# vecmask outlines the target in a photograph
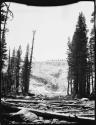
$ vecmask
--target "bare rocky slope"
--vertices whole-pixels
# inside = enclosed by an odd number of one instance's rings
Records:
[[[32,66],[31,80],[30,81],[29,91],[32,93],[44,95],[50,96],[59,95],[66,95],[67,85],[67,77],[68,65],[66,60],[61,60],[63,61],[54,61],[38,62],[34,62]]]

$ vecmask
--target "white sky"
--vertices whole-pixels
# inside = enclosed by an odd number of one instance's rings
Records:
[[[14,16],[13,21],[9,20],[7,26],[9,30],[9,31],[6,38],[8,49],[10,45],[11,51],[15,46],[16,50],[21,43],[23,54],[21,55],[25,56],[26,48],[27,43],[29,43],[31,49],[32,40],[33,36],[32,31],[35,30],[36,30],[34,45],[33,55],[36,61],[40,61],[54,59],[65,59],[67,56],[67,45],[68,37],[70,37],[72,39],[73,34],[75,30],[75,27],[77,23],[79,12],[83,12],[85,16],[88,29],[90,29],[92,25],[90,22],[92,11],[93,13],[94,7],[94,3],[92,2],[81,2],[74,4],[70,5],[53,7],[39,7],[22,5],[14,3],[15,4],[11,3],[10,10],[13,12]]]

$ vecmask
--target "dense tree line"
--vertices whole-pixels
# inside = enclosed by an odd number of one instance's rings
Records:
[[[7,53],[6,40],[6,33],[8,30],[6,26],[8,18],[9,18],[9,16],[13,17],[13,15],[9,8],[10,7],[10,3],[8,4],[6,4],[5,2],[1,4],[1,22],[0,20],[1,24],[1,33],[0,44],[1,42],[0,47],[0,52],[1,56],[0,61],[0,66],[1,70],[0,68],[1,74],[1,94],[3,90],[4,92],[6,88],[6,86],[7,74],[3,71],[4,67],[5,69],[6,63],[5,63],[7,59],[7,55],[6,51]]]
[[[68,74],[68,86],[67,93],[72,95],[73,99],[75,97],[83,98],[81,97],[90,97],[90,95],[95,95],[95,32],[94,25],[93,26],[93,27],[90,34],[90,38],[88,39],[87,35],[88,29],[87,31],[86,21],[84,16],[82,12],[79,15],[78,20],[74,34],[72,39],[71,41],[69,37],[68,40],[68,49],[69,47],[68,54],[68,63],[69,67]],[[29,45],[27,45],[26,49],[25,58],[23,59],[21,58],[22,52],[21,45],[17,50],[14,48],[11,56],[9,47],[9,53],[8,57],[6,53],[7,52],[6,41],[6,33],[7,29],[6,26],[8,18],[8,14],[10,13],[12,17],[13,16],[11,11],[9,10],[10,4],[8,6],[6,3],[2,3],[1,6],[1,41],[0,39],[1,45],[1,58],[0,62],[1,70],[1,93],[2,95],[15,94],[15,95],[20,93],[20,92],[24,95],[28,94],[29,89],[30,77],[32,65],[32,58],[33,50],[34,38],[35,30],[33,33],[33,38],[31,52],[29,50]],[[93,12],[91,22],[94,24],[94,14]],[[4,69],[7,68],[7,69],[5,72]]]
[[[68,63],[69,67],[68,74],[68,85],[67,94],[71,94],[73,96],[71,97],[76,97],[76,96],[80,98],[85,97],[90,97],[90,96],[93,92],[95,96],[95,36],[94,25],[91,32],[89,40],[88,39],[87,35],[88,29],[87,31],[86,21],[84,16],[82,12],[79,15],[78,20],[75,31],[71,42],[69,38],[68,41],[68,49],[69,47],[68,54]],[[92,22],[94,22],[94,16],[91,21]],[[93,16],[95,15],[93,14],[92,14]]]
[[[22,49],[21,51],[21,46],[19,46],[18,50],[13,49],[12,56],[10,54],[10,48],[9,51],[9,55],[7,55],[6,33],[7,31],[8,30],[6,25],[10,14],[12,18],[13,16],[13,15],[9,8],[10,8],[10,4],[11,3],[7,4],[5,2],[1,4],[1,36],[0,43],[1,47],[0,45],[1,57],[0,63],[1,71],[1,95],[3,96],[13,93],[11,94],[15,94],[15,95],[19,93],[21,88],[22,90],[20,91],[24,93],[22,94],[28,93],[29,87],[29,82],[31,70],[32,61],[32,57],[33,47],[32,47],[30,56],[30,60],[29,58],[29,54],[28,45],[27,48],[26,55],[24,60],[21,59]],[[7,71],[6,69],[7,67]],[[33,40],[34,42],[34,39]]]
[[[22,50],[20,45],[18,49],[19,50],[15,50],[15,48],[13,49],[12,56],[10,56],[10,48],[9,50],[8,65],[6,68],[7,68],[7,70],[4,74],[4,78],[0,80],[2,80],[2,83],[1,83],[3,87],[2,88],[2,96],[9,95],[17,95],[21,93],[21,94],[26,95],[28,94],[29,90],[29,86],[30,78],[31,70],[30,68],[32,64],[32,62],[30,62],[29,53],[29,45],[27,45],[26,52],[24,60],[21,58]],[[31,57],[32,52],[30,55]]]

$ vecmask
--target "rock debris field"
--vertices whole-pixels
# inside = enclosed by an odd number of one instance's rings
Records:
[[[79,99],[69,100],[65,98],[53,99],[46,99],[38,97],[32,98],[34,97],[28,96],[21,99],[18,95],[18,98],[13,99],[11,98],[2,98],[1,101],[1,109],[2,113],[1,118],[1,125],[14,124],[26,124],[24,125],[31,124],[62,124],[66,125],[67,124],[71,124],[75,125],[76,124],[80,124],[85,122],[91,125],[94,124],[95,116],[95,111],[94,113],[95,107],[95,101],[89,100],[85,98],[81,99]]]

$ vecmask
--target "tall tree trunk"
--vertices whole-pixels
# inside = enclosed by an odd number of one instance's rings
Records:
[[[68,84],[67,91],[67,95],[69,95],[69,83],[70,85],[69,81],[70,82],[68,78]]]
[[[34,40],[35,32],[37,31],[33,31],[33,36],[32,45],[30,57],[30,71],[31,73],[32,64],[32,60],[33,52]]]
[[[90,94],[90,71],[89,71],[86,76],[86,82],[87,80],[86,84],[87,82],[86,89],[86,93],[88,97]]]
[[[94,84],[93,77],[94,79],[93,74],[93,70],[92,73],[92,93],[94,89]]]
[[[8,16],[9,9],[10,5],[10,2],[7,8],[6,16],[5,17],[3,30],[1,40],[2,42],[4,38],[5,29]]]
[[[72,79],[71,77],[71,84],[70,82],[71,88],[71,95],[73,93],[73,89],[72,84],[73,86]]]

